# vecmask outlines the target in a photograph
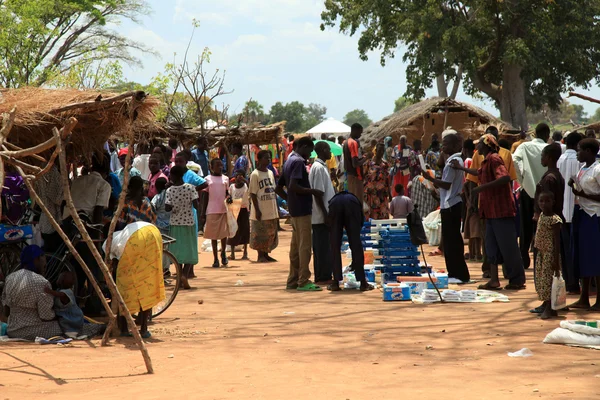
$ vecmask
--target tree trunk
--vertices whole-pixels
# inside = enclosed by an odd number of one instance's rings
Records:
[[[461,64],[457,67],[456,77],[453,83],[453,87],[450,96],[451,99],[455,100],[462,80],[463,72],[463,65]]]
[[[503,70],[503,84],[501,92],[500,103],[501,118],[505,121],[509,123],[515,128],[519,128],[523,130],[528,130],[525,97],[525,86],[521,76],[522,68],[520,65],[505,63]]]
[[[445,77],[443,73],[437,76],[437,82],[438,96],[443,98],[447,98],[448,97],[447,84]]]

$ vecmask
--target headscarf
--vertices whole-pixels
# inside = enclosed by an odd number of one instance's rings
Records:
[[[477,144],[481,141],[495,152],[499,152],[499,146],[497,141],[495,137],[491,134],[485,134],[479,139],[473,143]]]
[[[29,245],[24,248],[21,253],[21,257],[20,258],[22,267],[27,270],[34,272],[38,272],[35,266],[34,261],[38,258],[44,255],[44,251],[40,247],[36,245]]]
[[[442,132],[442,139],[449,135],[456,135],[459,133],[455,130],[451,128],[453,127],[448,126],[447,129]]]
[[[388,148],[390,143],[391,143],[393,139],[392,138],[391,136],[386,136],[384,140],[384,144],[385,148]]]

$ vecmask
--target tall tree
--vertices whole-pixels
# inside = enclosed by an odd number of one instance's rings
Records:
[[[397,112],[415,103],[416,102],[412,99],[405,96],[401,96],[395,101],[394,112]]]
[[[255,100],[251,99],[245,103],[243,112],[240,116],[240,120],[247,124],[265,124],[268,118],[265,114],[263,105],[262,105]]]
[[[359,51],[362,59],[366,59],[369,51],[381,49],[381,62],[394,55],[399,44],[408,46],[403,58],[408,64],[406,73],[408,82],[407,95],[420,100],[440,74],[451,76],[453,72],[464,71],[463,87],[469,95],[484,93],[496,103],[503,119],[516,127],[527,127],[526,106],[536,110],[546,103],[555,110],[561,102],[560,94],[572,85],[587,88],[592,79],[600,77],[600,25],[596,20],[600,12],[600,0],[563,0],[559,1],[537,0],[441,0],[325,0],[325,10],[322,14],[322,28],[339,25],[340,32],[351,35],[360,34]]]
[[[270,110],[270,122],[272,123],[286,120],[286,130],[290,132],[300,133],[306,131],[306,123],[305,123],[307,112],[307,108],[300,102],[295,101],[285,104],[278,102],[273,105]]]
[[[591,123],[600,121],[600,108],[597,108],[593,115],[589,118],[588,122]]]
[[[132,64],[139,64],[139,60],[130,51],[134,49],[150,52],[147,47],[109,28],[108,24],[126,19],[138,22],[149,10],[144,0],[0,0],[0,85],[6,87],[18,87],[24,85],[43,85],[54,76],[66,73],[70,70],[84,64],[101,60],[117,60]]]
[[[528,121],[534,124],[542,122],[549,122],[554,125],[565,124],[571,123],[577,125],[585,124],[588,121],[587,114],[584,109],[583,106],[571,103],[567,100],[563,100],[558,109],[552,109],[547,105],[542,106],[539,111],[535,112],[528,110]]]
[[[358,123],[365,127],[369,126],[372,122],[367,113],[367,112],[361,109],[356,109],[347,113],[344,118],[344,124],[351,125],[355,123]]]

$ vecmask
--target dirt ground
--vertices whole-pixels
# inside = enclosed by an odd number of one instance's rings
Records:
[[[211,255],[203,253],[196,271],[200,278],[192,281],[195,290],[180,293],[172,307],[150,327],[154,337],[146,342],[155,368],[155,375],[147,375],[141,355],[130,338],[113,340],[110,347],[101,348],[98,340],[77,343],[72,347],[41,346],[33,344],[0,344],[0,399],[58,398],[231,399],[386,399],[410,396],[416,398],[500,399],[507,398],[586,399],[597,398],[600,393],[600,354],[593,350],[541,344],[544,336],[558,325],[558,320],[541,321],[526,311],[537,304],[530,270],[527,291],[509,293],[511,303],[414,305],[409,302],[383,302],[381,292],[304,293],[290,292],[283,290],[287,273],[290,232],[284,232],[274,256],[281,262],[269,265],[232,261],[229,268],[216,270],[208,267],[212,262]],[[507,353],[524,347],[531,349],[535,355],[529,358],[508,358]],[[427,259],[431,264],[443,266],[443,258]],[[474,277],[480,276],[478,263],[470,266]],[[598,314],[583,314],[581,318],[594,319]],[[578,318],[572,311],[566,318]],[[244,286],[234,286],[241,279]]]

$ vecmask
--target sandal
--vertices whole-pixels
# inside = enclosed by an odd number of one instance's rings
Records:
[[[327,290],[330,291],[334,292],[338,291],[342,291],[341,286],[340,288],[339,283],[332,283],[327,286]]]
[[[539,306],[535,308],[529,310],[530,313],[535,314],[539,314],[543,313],[543,312],[545,308],[543,306]]]
[[[315,284],[311,282],[302,286],[298,286],[296,290],[301,291],[322,291],[323,289],[319,286],[315,285]]]
[[[364,292],[373,290],[376,288],[372,285],[367,283],[366,285],[362,285],[361,283],[360,290],[362,292]]]
[[[486,290],[497,291],[501,291],[503,287],[499,286],[491,286],[489,282],[488,283],[480,285],[478,287],[479,290]]]
[[[438,249],[437,249],[434,251],[430,252],[428,256],[432,257],[436,256],[440,256],[444,254]]]
[[[505,290],[513,290],[515,291],[527,289],[525,284],[520,285],[514,284],[509,284],[504,287]]]
[[[140,333],[140,334],[143,339],[147,339],[151,337],[151,332],[147,331],[143,333]]]

